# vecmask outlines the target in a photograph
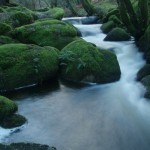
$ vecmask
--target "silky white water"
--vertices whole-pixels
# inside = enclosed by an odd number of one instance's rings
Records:
[[[95,44],[99,47],[105,48],[116,53],[121,69],[121,78],[118,82],[102,85],[92,85],[85,87],[77,88],[71,86],[69,87],[63,83],[59,83],[53,90],[50,86],[45,89],[36,89],[30,92],[28,90],[25,92],[17,94],[14,98],[17,102],[19,106],[19,113],[28,118],[28,123],[24,129],[20,132],[15,133],[4,139],[8,142],[34,142],[57,147],[58,150],[110,150],[150,150],[150,102],[143,98],[144,92],[144,88],[140,83],[136,81],[136,73],[145,63],[142,58],[142,54],[138,52],[138,48],[135,46],[134,41],[122,42],[104,42],[103,40],[106,35],[100,31],[100,25],[83,25],[75,23],[75,26],[82,32],[83,38],[87,41]],[[6,137],[10,132],[0,129],[0,133],[4,131]],[[3,134],[0,138],[3,139]]]

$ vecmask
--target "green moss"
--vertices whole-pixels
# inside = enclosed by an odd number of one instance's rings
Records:
[[[10,18],[12,19],[13,26],[16,27],[24,25],[29,24],[33,22],[33,18],[31,14],[25,14],[27,13],[16,11],[18,12],[13,13]]]
[[[4,11],[4,10],[1,6],[0,8],[0,13],[3,13]]]
[[[14,37],[15,37],[22,42],[26,43],[30,43],[35,44],[42,46],[50,46],[55,47],[59,49],[61,49],[66,45],[74,40],[74,39],[77,35],[77,31],[76,30],[73,26],[61,21],[55,20],[41,20],[43,21],[38,21],[30,25],[28,25],[17,28],[16,29],[14,33]]]
[[[4,44],[17,43],[17,41],[7,36],[0,36],[0,45]]]
[[[116,27],[118,28],[115,28],[111,31],[110,31],[106,37],[105,36],[104,41],[125,41],[130,40],[130,35],[123,29]]]
[[[39,19],[44,18],[49,18],[61,20],[63,18],[64,14],[64,10],[61,8],[54,8],[52,9],[44,9],[40,10],[37,12],[36,13]]]
[[[55,49],[53,48],[43,48],[35,45],[15,44],[7,44],[0,46],[0,89],[1,91],[8,90],[13,90],[13,89],[34,84],[41,83],[46,80],[50,80],[51,79],[57,75],[58,67],[58,55]]]
[[[111,31],[112,29],[116,27],[115,23],[112,21],[108,21],[110,22],[105,23],[101,26],[101,30],[105,33],[107,33]]]
[[[106,50],[101,50],[94,46],[90,43],[88,43],[83,40],[78,40],[71,43],[62,49],[59,56],[60,60],[61,74],[64,79],[80,82],[89,82],[106,83],[115,81],[119,79],[120,77],[120,70],[118,62],[116,56],[112,53]]]
[[[113,21],[116,25],[117,26],[118,26],[123,23],[121,21],[116,15],[111,15],[108,20],[111,21]]]
[[[18,108],[16,104],[14,102],[7,98],[2,96],[0,96],[0,122],[5,118],[9,116],[10,116],[16,112]]]
[[[3,22],[5,22],[15,27],[18,26],[19,26],[31,23],[32,21],[33,23],[33,20],[37,19],[37,16],[34,14],[36,13],[26,8],[21,6],[16,6],[18,7],[3,7],[4,12],[1,17],[0,20]]]
[[[18,127],[26,123],[27,119],[26,121],[26,118],[18,114],[14,114],[8,117],[5,117],[1,123],[0,122],[1,127],[6,128],[13,128]]]
[[[7,25],[9,24],[3,23],[0,22],[0,35],[5,35],[6,34],[12,30],[11,26]]]
[[[102,22],[103,20],[103,24],[104,23],[108,22],[110,17],[114,15],[118,17],[119,17],[119,10],[117,9],[113,9],[111,10],[104,16]]]

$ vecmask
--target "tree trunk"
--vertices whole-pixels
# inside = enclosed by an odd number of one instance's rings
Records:
[[[79,16],[77,12],[74,8],[73,5],[70,0],[66,0],[66,4],[67,3],[69,8],[74,16]]]
[[[93,5],[92,5],[90,0],[81,0],[82,5],[85,10],[90,17],[92,15],[95,14],[95,9]]]

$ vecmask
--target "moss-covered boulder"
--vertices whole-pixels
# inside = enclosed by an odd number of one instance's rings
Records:
[[[59,57],[60,61],[61,75],[64,79],[73,81],[78,82],[88,82],[103,83],[107,83],[119,80],[120,76],[120,69],[116,56],[112,52],[105,50],[100,49],[95,46],[94,45],[83,40],[76,40],[64,47],[60,53]]]
[[[4,118],[5,120],[5,118],[10,116],[15,113],[18,109],[17,105],[12,101],[9,99],[5,97],[1,96],[0,97],[0,124]]]
[[[62,8],[58,8],[54,7],[56,8],[50,8],[52,9],[48,8],[42,9],[37,11],[36,14],[38,19],[49,18],[61,20],[63,18],[64,14],[64,10]]]
[[[137,80],[139,80],[139,81],[144,77],[148,75],[150,75],[150,64],[145,64],[147,65],[143,65],[145,66],[143,67],[138,71],[137,76]]]
[[[150,99],[150,75],[147,76],[146,75],[143,79],[142,77],[141,83],[145,86],[146,90],[144,97]]]
[[[115,23],[112,21],[107,21],[109,22],[105,23],[101,26],[101,31],[102,29],[103,33],[109,33],[112,29],[116,27]]]
[[[24,12],[17,11],[17,12],[12,13],[10,17],[10,18],[12,21],[12,26],[17,27],[24,25],[33,23],[34,20],[32,15],[31,14],[27,14]]]
[[[5,23],[1,23],[0,21],[0,35],[4,35],[11,31],[12,30],[11,26]]]
[[[26,8],[21,6],[16,6],[18,7],[5,7],[3,8],[3,12],[0,13],[0,21],[3,22],[4,22],[14,27],[17,27],[23,25],[29,24],[33,22],[35,18],[36,20],[37,18],[37,17],[34,12]]]
[[[43,48],[35,45],[17,44],[7,44],[0,46],[0,91],[11,90],[15,89],[16,88],[27,86],[29,85],[41,83],[46,80],[50,80],[51,79],[57,75],[58,67],[58,50],[52,47],[47,47]]]
[[[118,28],[115,28],[111,31],[110,31],[106,37],[105,36],[104,41],[126,41],[130,40],[130,35],[123,29],[116,27]]]
[[[4,36],[0,36],[0,45],[13,43],[17,43],[17,41],[11,38],[12,37]]]
[[[27,122],[27,119],[21,115],[17,114],[14,114],[10,116],[4,118],[0,124],[1,127],[6,128],[10,128],[8,129],[12,128],[15,128],[21,126]]]
[[[17,28],[16,29],[14,33],[14,37],[21,41],[21,42],[33,44],[36,44],[40,46],[51,46],[61,49],[69,43],[73,41],[77,35],[77,32],[75,28],[71,25],[67,23],[61,21],[55,20],[41,20],[29,25],[28,25]]]

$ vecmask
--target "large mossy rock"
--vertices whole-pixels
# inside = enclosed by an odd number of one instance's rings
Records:
[[[63,18],[64,14],[64,10],[62,8],[58,8],[56,7],[54,8],[50,8],[52,9],[48,8],[42,9],[37,11],[36,14],[38,19],[49,18],[61,20]]]
[[[12,101],[9,99],[5,97],[1,96],[0,97],[0,124],[4,118],[5,120],[5,118],[10,116],[14,114],[18,109],[17,105]]]
[[[78,82],[86,82],[103,83],[107,83],[119,80],[120,76],[120,69],[116,56],[112,52],[105,50],[100,49],[94,46],[94,45],[83,40],[76,40],[71,43],[65,47],[64,47],[60,53],[59,60],[60,58],[61,75],[64,79],[73,81]]]
[[[0,149],[3,150],[56,150],[56,148],[54,147],[49,147],[48,145],[44,145],[32,143],[13,143],[9,145],[6,145],[0,144]]]
[[[150,64],[145,64],[144,67],[143,67],[138,71],[137,76],[137,80],[139,81],[144,77],[148,75],[150,75]]]
[[[11,90],[17,88],[34,84],[41,83],[46,80],[50,80],[51,79],[57,75],[58,67],[58,50],[54,48],[50,47],[47,47],[43,48],[35,45],[17,44],[6,44],[1,46],[0,47],[0,91]]]
[[[77,36],[77,32],[75,28],[71,25],[67,23],[61,21],[55,20],[40,20],[30,25],[26,25],[18,28],[17,27],[14,33],[14,37],[21,41],[22,42],[26,43],[35,44],[42,46],[51,46],[61,49],[69,43],[73,41],[76,37]]]
[[[12,30],[11,26],[5,23],[1,23],[0,21],[0,35],[4,35],[11,31]]]
[[[145,86],[146,90],[144,97],[150,99],[150,75],[147,76],[146,75],[143,79],[142,77],[141,83]]]
[[[106,37],[105,36],[104,41],[126,41],[130,40],[130,35],[123,29],[116,27],[118,28],[115,28],[111,31],[110,31]]]
[[[20,6],[14,7],[6,7],[8,6],[4,7],[3,10],[2,8],[3,12],[0,12],[0,21],[3,22],[7,23],[12,26],[15,27],[16,27],[32,23],[35,20],[33,19],[37,19],[37,17],[34,12],[30,10],[25,7]]]
[[[116,27],[115,23],[112,21],[107,21],[109,22],[105,23],[101,26],[101,31],[102,29],[103,33],[107,33],[106,34],[110,32],[112,29]]]

